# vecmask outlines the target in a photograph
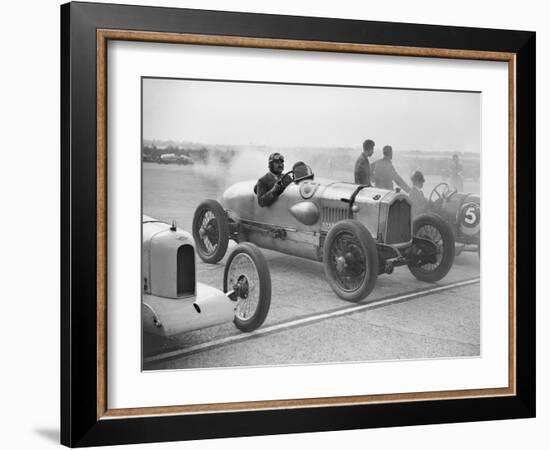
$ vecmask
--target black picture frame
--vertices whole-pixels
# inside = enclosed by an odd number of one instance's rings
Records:
[[[533,417],[535,413],[535,121],[535,58],[536,36],[533,32],[288,16],[88,3],[70,3],[61,6],[61,361],[61,443],[70,447],[292,433]],[[98,368],[97,295],[98,258],[97,215],[97,78],[97,29],[132,30],[165,33],[183,33],[308,41],[511,53],[515,54],[515,125],[516,246],[515,263],[516,275],[516,334],[515,395],[475,398],[363,404],[246,411],[109,418],[98,413]]]

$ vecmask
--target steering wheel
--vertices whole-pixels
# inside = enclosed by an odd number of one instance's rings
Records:
[[[287,177],[291,178],[290,179],[286,185],[285,187],[291,184],[294,180],[294,171],[292,170],[290,170],[288,171],[282,175],[279,182],[282,184],[284,179]],[[284,187],[284,184],[283,185]]]
[[[453,194],[457,192],[457,190],[451,191],[450,187],[447,182],[442,182],[435,186],[431,192],[429,198],[430,203],[435,203],[439,201],[444,201],[450,198]]]

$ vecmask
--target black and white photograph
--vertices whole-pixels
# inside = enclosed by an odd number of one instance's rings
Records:
[[[393,87],[301,84],[226,80],[141,77],[142,242],[142,367],[145,371],[322,364],[480,357],[480,318],[481,122],[481,93],[473,91],[424,90]]]

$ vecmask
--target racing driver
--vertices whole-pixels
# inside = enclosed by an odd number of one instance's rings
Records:
[[[290,176],[281,177],[284,170],[284,156],[279,153],[272,153],[269,157],[268,162],[269,172],[259,179],[254,188],[254,192],[257,194],[258,204],[262,207],[264,207],[272,205],[292,181]]]

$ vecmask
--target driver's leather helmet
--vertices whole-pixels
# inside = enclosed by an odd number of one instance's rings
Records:
[[[284,156],[280,153],[277,152],[270,154],[268,161],[268,166],[270,171],[273,171],[273,166],[274,162],[280,162],[284,163]]]

